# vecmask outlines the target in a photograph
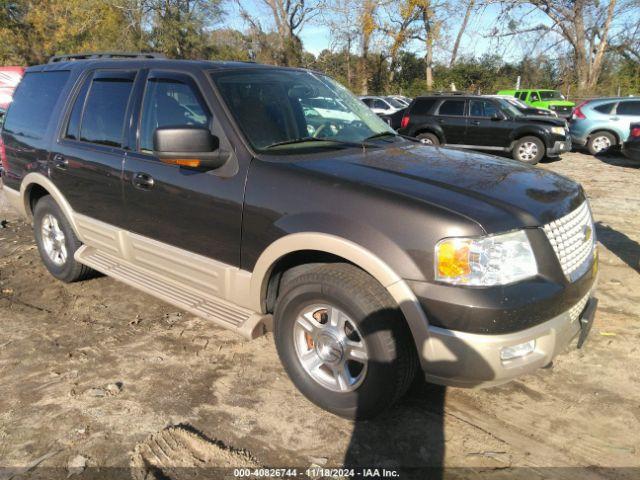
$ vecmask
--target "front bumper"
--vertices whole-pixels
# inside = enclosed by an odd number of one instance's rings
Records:
[[[590,293],[582,302],[571,309],[543,323],[522,331],[501,335],[489,335],[460,332],[437,327],[429,327],[429,339],[424,343],[422,353],[425,377],[429,382],[458,387],[473,387],[498,385],[547,365],[559,354],[565,350],[573,340],[577,339],[581,346],[590,330],[597,301]],[[532,352],[522,357],[505,360],[501,359],[501,349],[525,343],[532,340],[536,342]],[[580,313],[576,313],[576,306],[581,308]]]
[[[570,135],[563,141],[555,141],[552,147],[548,148],[546,154],[549,157],[556,157],[563,153],[571,151],[572,145],[572,141]]]

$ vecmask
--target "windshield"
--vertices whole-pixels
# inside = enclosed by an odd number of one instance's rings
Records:
[[[257,151],[286,152],[293,150],[325,148],[342,148],[359,144],[372,137],[385,133],[396,135],[393,130],[364,104],[343,86],[326,76],[308,71],[266,69],[262,70],[250,69],[245,71],[217,72],[211,75],[230,111],[249,142]]]
[[[546,91],[542,90],[544,91],[539,91],[540,97],[544,100],[563,100],[566,98],[558,91],[552,91],[550,90]]]
[[[530,108],[528,105],[519,99],[514,97],[511,97],[507,99],[503,99],[505,100],[516,107],[517,108]]]
[[[503,110],[513,117],[517,117],[522,116],[522,112],[517,108],[513,105],[511,103],[510,98],[509,100],[501,98],[498,99]]]
[[[384,98],[389,104],[395,108],[403,108],[407,105],[405,105],[403,103],[392,97],[384,97]]]

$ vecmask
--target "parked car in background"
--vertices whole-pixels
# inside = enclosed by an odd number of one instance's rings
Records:
[[[14,90],[19,83],[24,73],[25,69],[24,67],[16,66],[7,66],[5,67],[0,67],[0,108],[6,109],[11,102]]]
[[[571,344],[583,345],[592,324],[598,299],[594,298],[598,257],[589,202],[580,184],[552,172],[481,154],[432,148],[399,136],[343,86],[319,72],[241,62],[180,61],[127,52],[127,59],[112,59],[110,54],[55,56],[49,64],[30,67],[17,90],[2,131],[3,196],[32,221],[39,257],[52,276],[64,282],[81,281],[94,269],[249,339],[273,331],[276,350],[291,380],[306,397],[328,411],[350,418],[372,418],[402,397],[421,368],[427,381],[463,387],[499,384],[546,366]],[[460,133],[464,135],[467,104],[479,125],[508,122],[491,98],[438,98],[434,102],[442,120],[462,118]],[[320,126],[313,104],[320,98],[345,107],[355,120],[329,118]],[[552,123],[526,123],[520,147],[540,144],[534,132],[553,132]],[[308,135],[310,116],[315,134]]]
[[[485,97],[492,98],[500,98],[508,102],[519,110],[525,115],[537,115],[554,117],[558,117],[557,113],[551,110],[544,108],[539,108],[528,105],[519,99],[511,95],[499,94],[493,95],[484,95]]]
[[[406,109],[402,109],[390,114],[377,114],[378,116],[395,130],[398,130],[401,126],[402,119],[404,115]]]
[[[0,107],[0,129],[1,131],[4,122],[4,118],[6,113],[6,109]]]
[[[623,143],[622,151],[628,158],[634,161],[640,162],[640,122],[630,125],[630,132],[627,141]]]
[[[359,98],[375,113],[381,115],[389,115],[394,113],[407,107],[398,101],[390,97],[374,96],[363,96]]]
[[[417,97],[405,112],[399,133],[417,138],[425,144],[440,145],[450,145],[463,148],[510,153],[514,159],[531,164],[537,163],[544,157],[556,157],[572,148],[565,120],[549,117],[524,115],[506,100],[466,94]]]
[[[619,146],[628,138],[631,124],[640,122],[640,98],[634,97],[611,97],[609,98],[601,98],[585,101],[576,107],[570,120],[570,132],[574,145],[585,146],[592,155],[602,152],[612,147]]]
[[[496,93],[499,95],[511,95],[531,106],[537,108],[542,108],[551,110],[556,113],[560,117],[569,118],[575,105],[575,103],[566,100],[562,93],[556,90],[544,89],[522,89],[518,90],[502,90]]]
[[[391,98],[396,100],[406,106],[407,106],[411,103],[412,99],[408,97],[400,95],[389,95],[388,98]]]

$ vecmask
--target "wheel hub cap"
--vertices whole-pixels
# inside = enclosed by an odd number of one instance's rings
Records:
[[[610,147],[611,145],[609,138],[602,136],[603,137],[598,137],[594,140],[593,144],[594,148],[597,152],[604,150]]]
[[[330,333],[326,332],[321,332],[314,341],[316,353],[323,362],[330,364],[338,364],[342,359],[344,353],[342,343]]]
[[[532,142],[525,142],[520,146],[518,150],[519,156],[522,160],[533,160],[536,156],[538,152],[538,148],[536,144]]]
[[[305,372],[315,381],[327,389],[338,392],[351,392],[360,386],[367,374],[368,354],[365,342],[354,321],[345,313],[332,305],[324,304],[315,304],[305,307],[299,314],[294,325],[293,340],[297,357]]]
[[[44,252],[55,265],[61,266],[66,262],[67,256],[67,252],[64,233],[59,224],[58,220],[52,214],[47,214],[43,217],[41,229],[41,234]]]

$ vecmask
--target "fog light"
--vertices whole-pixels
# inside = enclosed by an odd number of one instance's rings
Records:
[[[525,356],[534,351],[535,347],[535,340],[532,340],[525,343],[507,347],[503,347],[501,350],[501,360],[510,360],[515,358],[519,358]]]

